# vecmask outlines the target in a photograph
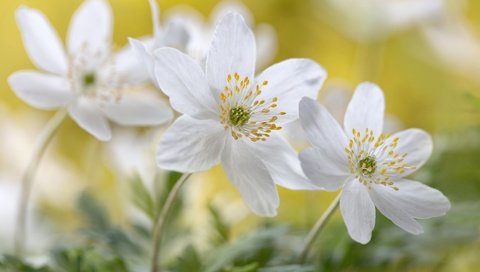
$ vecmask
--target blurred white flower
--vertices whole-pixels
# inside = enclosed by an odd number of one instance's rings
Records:
[[[478,80],[478,76],[480,75],[480,36],[476,35],[465,19],[458,15],[446,15],[441,21],[436,24],[429,25],[423,27],[423,32],[429,44],[433,50],[438,56],[445,66],[462,74]]]
[[[159,132],[156,130],[150,130],[141,132],[130,129],[122,128],[117,128],[113,137],[107,147],[107,156],[116,170],[120,177],[129,179],[137,175],[138,175],[148,188],[153,189],[153,184],[156,176],[159,170],[155,162],[155,146],[158,141]]]
[[[257,54],[256,65],[257,69],[264,68],[271,63],[277,51],[277,38],[275,29],[270,25],[265,23],[255,24],[254,17],[248,9],[242,2],[233,0],[223,0],[211,11],[210,18],[206,18],[196,10],[188,6],[178,6],[168,11],[167,18],[168,21],[181,21],[188,29],[190,36],[190,40],[185,52],[194,58],[198,60],[203,64],[209,49],[216,25],[228,12],[236,12],[242,15],[249,27],[254,30]]]
[[[368,42],[382,39],[395,32],[400,31],[413,25],[433,19],[441,15],[445,4],[445,0],[364,0],[360,1],[356,0],[326,0],[326,7],[324,15],[334,27],[338,27],[340,31],[353,40],[360,42]]]
[[[255,42],[254,35],[239,14],[229,13],[217,25],[212,44],[207,57],[205,70],[192,58],[173,48],[163,48],[155,50],[156,62],[155,71],[158,84],[170,99],[171,106],[182,114],[166,132],[161,139],[157,153],[157,160],[160,167],[181,172],[194,172],[206,170],[221,162],[230,180],[239,190],[247,205],[259,215],[274,216],[279,203],[274,181],[283,186],[294,189],[312,188],[302,173],[295,151],[277,132],[283,124],[296,120],[298,116],[298,102],[304,96],[315,98],[326,76],[326,72],[315,62],[305,59],[291,59],[272,66],[254,79],[255,65]]]
[[[74,14],[68,31],[66,52],[56,32],[42,12],[26,7],[20,7],[15,14],[27,53],[32,61],[42,72],[28,70],[16,72],[9,77],[9,82],[16,95],[33,107],[44,109],[67,107],[70,116],[84,129],[100,140],[110,140],[111,131],[107,118],[121,125],[156,125],[168,122],[173,117],[168,105],[153,93],[148,92],[144,82],[147,75],[128,46],[113,55],[111,51],[112,41],[112,18],[110,6],[103,0],[86,0]]]
[[[156,84],[154,71],[153,50],[166,46],[176,48],[184,53],[191,39],[191,34],[189,29],[184,20],[175,18],[168,21],[163,28],[160,22],[160,11],[156,0],[149,0],[151,10],[153,27],[153,37],[145,37],[141,40],[130,38],[130,43],[137,56],[145,67],[151,80]]]
[[[312,99],[305,98],[300,101],[300,119],[309,139],[313,146],[301,152],[299,156],[303,170],[312,182],[326,190],[333,191],[342,188],[340,200],[340,209],[349,233],[354,240],[364,244],[370,241],[375,222],[375,206],[388,218],[401,228],[415,235],[423,232],[423,228],[416,220],[444,215],[450,208],[450,202],[441,192],[415,181],[404,178],[414,172],[426,162],[432,152],[432,139],[427,133],[419,129],[408,129],[391,135],[382,133],[384,109],[384,100],[383,93],[375,84],[365,83],[358,86],[345,112],[344,130],[325,108]]]

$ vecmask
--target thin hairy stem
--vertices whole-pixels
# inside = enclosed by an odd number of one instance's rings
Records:
[[[333,214],[336,210],[339,204],[341,194],[338,195],[318,220],[308,234],[302,251],[297,260],[298,264],[303,264],[305,261],[312,247],[314,242],[318,236],[324,228]]]
[[[39,164],[48,145],[67,116],[67,111],[63,109],[57,112],[48,122],[41,133],[37,141],[35,149],[22,178],[21,183],[21,191],[19,201],[19,208],[17,214],[15,234],[15,254],[20,257],[22,256],[27,238],[26,227],[27,229],[27,214],[34,177],[38,168]]]
[[[166,221],[180,190],[183,185],[189,178],[193,174],[189,173],[186,173],[181,176],[172,189],[169,193],[155,225],[154,224],[153,241],[152,259],[151,270],[153,272],[160,272],[161,270],[159,265],[160,247],[162,238],[163,230]]]

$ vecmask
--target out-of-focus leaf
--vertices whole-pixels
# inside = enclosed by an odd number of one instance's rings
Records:
[[[88,191],[84,191],[80,196],[77,201],[77,206],[79,211],[83,214],[85,218],[91,226],[97,229],[104,230],[108,229],[110,225],[109,217],[107,212],[98,202]]]
[[[121,257],[107,252],[101,252],[93,248],[69,248],[71,249],[66,249],[54,251],[53,256],[54,261],[57,268],[55,271],[62,272],[110,272],[108,271],[128,272],[127,266]]]
[[[157,210],[155,206],[155,203],[150,192],[145,186],[144,182],[141,179],[139,175],[135,175],[135,176],[131,181],[131,185],[133,202],[135,206],[147,215],[150,220],[154,221],[156,217]]]
[[[224,221],[219,212],[217,208],[212,205],[209,205],[208,207],[211,218],[212,226],[214,234],[213,233],[214,236],[212,240],[212,244],[215,245],[220,245],[225,243],[229,241],[230,235],[230,226]]]
[[[316,269],[312,266],[308,265],[309,266],[293,265],[287,265],[283,266],[275,266],[263,268],[259,269],[258,272],[314,272],[315,270]]]
[[[275,250],[275,240],[286,234],[288,228],[281,226],[277,226],[259,230],[260,231],[247,236],[238,238],[236,241],[230,244],[225,244],[218,247],[210,253],[206,261],[206,272],[211,272],[222,271],[225,269],[256,263],[260,267],[266,264],[271,258]]]
[[[182,272],[186,272],[203,271],[203,264],[201,258],[201,257],[195,248],[191,245],[188,245],[183,251],[181,255],[180,255],[175,263],[172,268],[173,271]]]
[[[140,254],[140,249],[129,237],[123,230],[111,224],[107,211],[87,190],[81,194],[78,200],[78,209],[84,215],[88,222],[87,226],[82,228],[81,233],[88,239],[90,243],[95,242],[101,245],[107,245],[112,250],[118,252],[124,252],[130,254]]]
[[[51,269],[46,267],[39,267],[37,268],[25,263],[21,260],[13,256],[8,255],[4,255],[0,260],[0,271],[5,272],[53,272],[55,271]]]
[[[238,267],[234,267],[230,269],[227,269],[224,271],[229,272],[256,272],[258,269],[258,264],[256,263],[253,263],[245,265]]]

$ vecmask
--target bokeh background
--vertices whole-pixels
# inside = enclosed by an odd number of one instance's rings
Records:
[[[480,245],[480,1],[472,0],[435,1],[441,3],[440,9],[403,24],[414,11],[405,9],[389,14],[379,7],[390,1],[367,1],[363,4],[343,0],[344,4],[335,4],[333,0],[243,0],[243,4],[250,10],[256,23],[269,23],[276,31],[275,57],[270,63],[293,57],[313,58],[328,71],[329,77],[320,93],[320,100],[337,108],[342,107],[358,83],[368,80],[379,84],[385,93],[387,109],[393,130],[408,127],[424,128],[434,136],[435,152],[426,166],[415,177],[442,191],[452,202],[453,208],[445,217],[424,222],[426,233],[416,237],[405,233],[377,213],[377,224],[372,242],[364,247],[350,240],[338,213],[323,234],[310,261],[317,271],[478,271]],[[42,264],[51,261],[51,252],[61,248],[102,248],[102,254],[143,225],[149,228],[149,220],[138,207],[142,205],[140,182],[149,191],[164,192],[175,176],[155,168],[154,149],[164,127],[131,129],[116,127],[113,140],[108,143],[100,143],[70,120],[66,120],[50,146],[36,176],[29,231],[30,262]],[[271,219],[258,218],[249,212],[223,174],[220,166],[210,171],[194,175],[185,188],[175,218],[182,231],[170,233],[166,261],[177,272],[178,255],[190,261],[187,248],[191,245],[199,255],[213,250],[211,238],[217,224],[228,226],[228,235],[219,235],[234,244],[237,237],[271,229],[265,236],[284,248],[276,255],[283,258],[264,257],[262,251],[251,258],[258,264],[286,262],[300,248],[302,238],[336,194],[316,192],[294,192],[281,189],[281,204],[278,217]],[[22,69],[34,68],[24,49],[14,17],[15,10],[23,4],[45,13],[62,38],[66,35],[70,18],[82,0],[7,0],[0,4],[0,253],[12,253],[12,237],[20,179],[35,145],[36,137],[53,113],[32,108],[16,97],[6,81],[12,72]],[[117,49],[126,44],[128,37],[141,37],[152,33],[150,8],[146,0],[110,0],[114,16],[114,39]],[[169,10],[181,4],[196,8],[207,19],[219,0],[163,0],[159,3],[162,21],[168,17]],[[239,263],[248,269],[239,271],[256,271],[244,258],[243,262],[236,259],[226,266],[235,268]],[[94,227],[108,216],[108,226],[119,232],[117,237],[106,226],[101,232]],[[305,145],[300,135],[290,135],[293,142],[299,150]],[[139,268],[144,259],[140,257],[136,261]],[[135,178],[134,172],[140,173],[141,181]],[[283,231],[280,226],[288,226],[288,231]]]

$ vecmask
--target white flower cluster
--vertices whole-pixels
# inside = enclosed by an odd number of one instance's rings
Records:
[[[273,65],[260,73],[256,73],[257,64],[269,50],[265,50],[265,38],[256,38],[250,27],[238,12],[221,12],[221,19],[216,19],[214,29],[207,24],[180,15],[172,16],[165,28],[160,25],[158,8],[154,1],[150,1],[154,18],[154,36],[140,40],[130,39],[130,46],[112,54],[112,20],[111,9],[105,0],[86,0],[73,17],[68,33],[66,51],[55,31],[41,12],[25,7],[18,8],[17,21],[21,31],[25,47],[33,63],[42,71],[19,71],[10,76],[9,82],[16,95],[32,106],[42,109],[65,108],[78,125],[100,140],[106,141],[112,137],[108,120],[123,125],[147,126],[165,124],[171,121],[174,115],[169,106],[155,92],[155,87],[168,97],[172,109],[181,114],[165,132],[159,143],[156,157],[158,166],[163,169],[189,173],[205,171],[220,163],[233,185],[238,189],[247,206],[255,213],[262,216],[275,216],[279,203],[276,184],[294,190],[341,190],[340,208],[350,236],[360,243],[368,243],[375,221],[375,207],[396,224],[407,231],[416,234],[422,232],[422,226],[415,220],[444,215],[450,207],[448,199],[440,192],[418,182],[405,178],[425,163],[432,151],[432,140],[427,133],[419,129],[408,129],[391,135],[382,132],[385,106],[383,94],[379,87],[371,83],[362,83],[356,90],[346,110],[343,129],[326,109],[315,101],[327,74],[319,64],[309,59],[289,59]],[[281,133],[285,125],[299,119],[312,145],[298,155]]]

